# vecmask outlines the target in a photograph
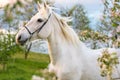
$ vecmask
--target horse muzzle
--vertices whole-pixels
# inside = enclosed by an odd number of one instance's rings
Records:
[[[28,39],[27,38],[23,39],[21,35],[18,36],[17,34],[16,39],[16,43],[22,45],[22,46],[26,43]]]

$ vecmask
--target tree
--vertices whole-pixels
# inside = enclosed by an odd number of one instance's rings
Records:
[[[102,20],[101,21],[100,27],[104,32],[105,33],[109,34],[111,31],[114,31],[115,34],[116,29],[120,24],[120,0],[103,0],[104,7],[103,16]],[[119,64],[119,62],[118,57],[116,53],[110,53],[106,50],[102,52],[102,54],[103,52],[102,57],[98,58],[98,62],[100,63],[101,73],[103,77],[107,77],[107,80],[115,80],[120,79],[120,76],[113,78],[112,75],[113,75],[112,72],[114,70],[116,70],[116,74],[118,73],[119,76],[119,70],[117,68],[117,64]],[[114,38],[112,38],[110,39],[114,42],[116,42],[118,41]],[[119,46],[118,44],[117,46]]]
[[[23,51],[23,49],[15,43],[15,35],[11,34],[11,29],[14,30],[18,29],[18,24],[19,26],[20,22],[24,22],[24,20],[29,20],[31,16],[32,15],[36,12],[34,11],[37,11],[37,9],[33,9],[35,5],[36,8],[36,2],[39,0],[33,0],[35,1],[31,3],[29,2],[26,1],[28,0],[24,1],[28,3],[26,4],[22,3],[20,0],[16,0],[18,1],[12,5],[9,4],[5,6],[3,10],[3,14],[0,15],[1,21],[0,19],[0,23],[2,27],[3,28],[7,26],[7,28],[5,28],[8,32],[9,33],[5,34],[0,33],[0,64],[4,65],[3,66],[3,69],[6,70],[6,66],[9,61],[10,60],[12,55],[18,52]],[[29,5],[27,4],[30,3]],[[28,8],[25,8],[26,7]]]
[[[72,23],[69,24],[72,25],[74,29],[83,30],[89,29],[90,30],[89,24],[90,22],[87,16],[87,12],[85,11],[83,6],[79,4],[74,5],[72,8],[68,9],[70,8],[62,8],[61,10],[61,14],[66,17],[72,17],[73,21],[72,19]]]
[[[22,49],[20,48],[21,47],[15,44],[15,39],[14,35],[11,35],[10,32],[6,34],[0,33],[0,64],[2,64],[3,68],[3,70],[6,70],[7,66],[6,66],[8,62],[11,58],[11,56],[17,52],[22,51]]]
[[[60,14],[61,12],[61,15],[66,17],[71,18],[73,17],[73,13],[76,7],[76,5],[74,6],[73,7],[69,9],[70,8],[62,8]],[[72,25],[74,23],[71,21],[67,24]]]
[[[90,30],[89,24],[90,22],[87,16],[87,12],[85,11],[83,6],[79,4],[78,5],[77,3],[76,8],[73,8],[76,10],[74,10],[72,15],[73,17],[73,24],[72,24],[76,29],[83,30],[89,29]]]
[[[114,30],[115,28],[116,30],[116,26],[117,28],[120,24],[120,6],[119,2],[120,4],[120,0],[103,0],[104,7],[103,16],[101,19],[101,21],[98,29],[102,31],[103,29],[103,32],[108,34],[109,32]]]

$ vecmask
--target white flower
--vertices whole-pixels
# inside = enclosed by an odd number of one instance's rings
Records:
[[[46,80],[44,78],[39,76],[33,75],[32,78],[32,80]]]

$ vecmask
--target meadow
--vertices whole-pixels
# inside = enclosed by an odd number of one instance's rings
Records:
[[[11,57],[13,58],[8,61],[9,65],[8,63],[7,68],[4,72],[1,68],[1,65],[0,68],[0,80],[31,80],[33,75],[42,76],[42,74],[41,70],[45,69],[46,68],[47,68],[49,62],[49,58],[47,54],[42,54],[34,53],[30,52],[27,60],[26,58],[25,60],[24,55],[23,53],[17,53],[13,56]]]

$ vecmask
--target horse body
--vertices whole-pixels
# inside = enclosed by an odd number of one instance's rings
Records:
[[[53,66],[52,68],[53,70],[56,74],[59,79],[60,77],[60,80],[74,80],[72,79],[77,80],[77,79],[75,79],[75,76],[77,78],[77,76],[81,76],[81,73],[80,73],[82,70],[82,64],[80,58],[81,60],[79,53],[78,55],[77,49],[73,49],[72,48],[74,47],[72,45],[68,45],[63,42],[61,43],[60,41],[60,43],[57,41],[54,42],[52,43],[53,42],[49,42],[51,50],[50,56],[51,62],[51,64],[49,65]],[[74,79],[73,76],[74,74],[78,74],[76,75],[75,75]],[[50,69],[51,71],[51,66]],[[72,51],[70,50],[72,49]],[[70,79],[67,79],[68,78]]]
[[[109,49],[107,50],[112,53],[113,52],[119,53],[118,54],[119,57],[120,55],[120,49],[108,48],[106,48],[95,50],[90,49],[86,47],[83,43],[79,41],[78,45],[77,46],[72,44],[73,43],[68,43],[64,42],[65,40],[59,36],[59,34],[53,37],[55,38],[52,38],[51,35],[49,39],[48,39],[50,50],[50,55],[49,53],[51,60],[51,62],[49,66],[49,70],[51,73],[51,71],[55,73],[60,80],[106,80],[106,78],[100,76],[100,70],[97,60],[98,58],[105,49]],[[118,74],[114,74],[114,76],[119,77],[119,75]],[[120,72],[120,65],[118,68]],[[58,37],[60,38],[57,38]]]
[[[77,47],[75,46],[76,48],[74,48],[73,44],[66,43],[66,41],[64,37],[61,33],[62,30],[56,30],[58,29],[57,26],[56,25],[51,27],[55,27],[53,31],[53,34],[52,32],[48,39],[49,46],[50,50],[50,54],[51,64],[49,65],[53,66],[52,68],[53,70],[56,74],[61,80],[72,80],[75,78],[72,78],[73,74],[77,73],[80,77],[81,73],[78,72],[78,67],[80,71],[83,70],[79,68],[81,63],[80,61],[82,60],[79,60],[80,63],[78,65],[77,61],[78,57],[77,59],[76,56],[81,56],[77,53],[78,51]],[[56,22],[57,25],[58,23],[57,21],[53,21]],[[75,77],[77,77],[76,74]],[[53,17],[55,18],[54,15]],[[69,78],[71,79],[66,79]],[[55,29],[56,27],[57,29]],[[72,52],[71,50],[72,48]],[[51,68],[50,69],[51,71]]]
[[[60,80],[103,80],[105,79],[100,76],[100,74],[99,67],[97,61],[98,55],[102,54],[101,53],[99,54],[97,53],[96,55],[96,51],[91,50],[87,48],[80,43],[81,46],[75,47],[77,46],[70,45],[72,46],[63,44],[62,48],[61,49],[61,44],[63,42],[59,42],[61,43],[56,45],[57,46],[52,46],[56,44],[54,43],[53,42],[51,46],[50,44],[51,50],[52,50],[50,55],[51,57],[51,61],[50,65],[52,65],[48,68],[51,70],[52,69],[56,74],[59,79],[60,77]],[[61,50],[55,50],[59,48]],[[72,52],[71,50],[72,48]]]
[[[61,28],[57,28],[61,26],[55,26],[58,25],[59,25],[57,21],[55,21],[56,19],[54,19],[55,24],[56,22],[56,25],[52,24],[55,30],[54,29],[48,39],[48,41],[50,49],[50,56],[51,62],[49,68],[49,70],[54,72],[60,80],[103,80],[105,79],[100,76],[100,71],[97,61],[98,56],[100,56],[100,54],[101,54],[103,50],[102,49],[96,50],[92,50],[87,48],[81,41],[77,40],[78,38],[75,32],[69,27],[71,29],[69,29],[71,33],[68,34],[71,36],[75,36],[77,37],[72,37],[76,40],[75,42],[71,42],[67,41],[66,40],[64,36],[64,34],[61,34],[62,32]],[[55,15],[52,17],[55,18]],[[56,29],[61,29],[59,30]]]
[[[97,62],[97,59],[101,54],[104,49],[95,50],[89,49],[80,41],[77,35],[73,30],[66,22],[66,20],[54,12],[50,10],[50,9],[47,5],[43,4],[42,9],[40,5],[39,6],[40,8],[38,13],[34,16],[31,19],[26,25],[26,26],[21,29],[16,36],[16,42],[20,44],[24,44],[27,40],[33,38],[31,37],[41,38],[45,38],[48,40],[49,46],[49,51],[50,61],[49,70],[50,72],[54,72],[58,78],[58,80],[105,80],[105,78],[101,77],[100,74],[100,69]],[[111,52],[120,52],[119,50],[109,48],[108,50]],[[120,71],[120,64],[118,68]],[[117,55],[120,56],[120,54]],[[115,76],[117,75],[115,74],[114,74]]]

